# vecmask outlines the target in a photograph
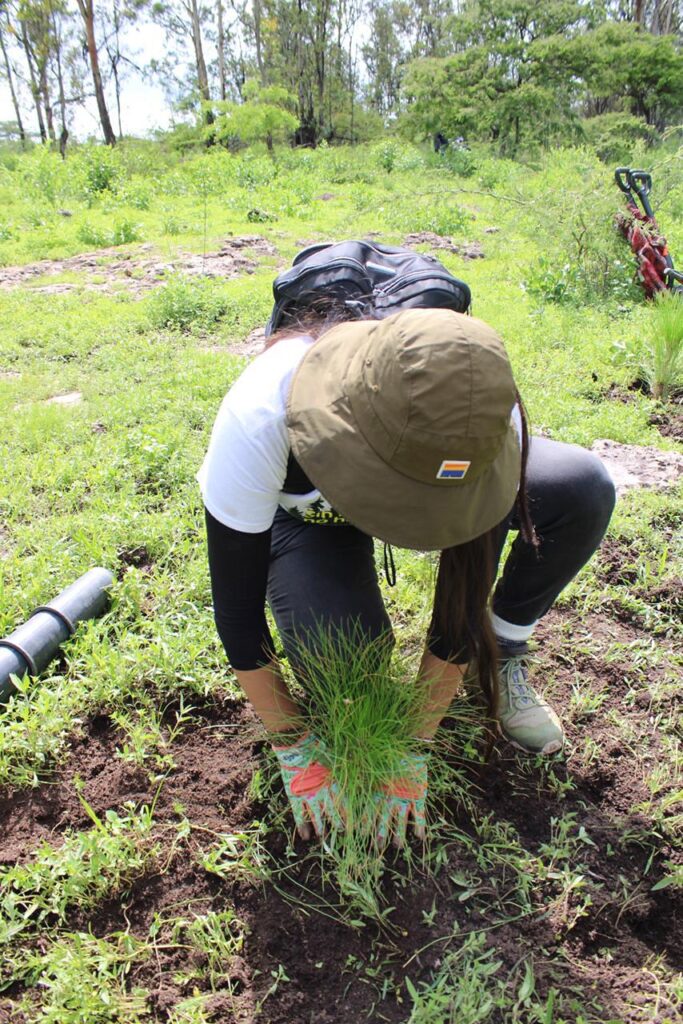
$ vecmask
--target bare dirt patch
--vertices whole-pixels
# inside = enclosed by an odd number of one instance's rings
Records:
[[[413,248],[417,245],[428,245],[433,249],[455,253],[465,260],[472,260],[484,258],[485,254],[481,243],[477,241],[459,243],[446,236],[441,236],[433,232],[424,231],[409,234],[405,238],[403,244],[409,248]]]
[[[81,289],[92,291],[108,292],[123,287],[137,295],[156,286],[171,274],[181,273],[190,276],[230,278],[253,273],[257,267],[259,257],[276,255],[277,250],[270,241],[257,234],[226,239],[218,250],[204,255],[182,252],[165,262],[153,253],[151,243],[123,253],[119,248],[107,248],[59,260],[47,260],[25,265],[0,268],[0,289],[11,289],[30,284],[38,279],[67,274],[79,274],[78,280],[40,283],[32,287],[33,291],[53,294]]]
[[[321,856],[297,839],[292,861],[284,834],[272,831],[265,840],[275,873],[260,883],[238,874],[221,878],[204,870],[198,859],[220,833],[233,833],[269,818],[272,809],[259,802],[249,783],[262,762],[262,744],[252,715],[241,705],[226,699],[194,708],[193,721],[172,744],[174,766],[158,793],[155,816],[160,839],[183,816],[193,825],[188,838],[170,845],[148,873],[94,913],[76,912],[68,927],[102,936],[123,930],[147,939],[152,922],[161,922],[155,955],[132,965],[129,984],[145,987],[151,1020],[164,1022],[180,999],[202,992],[219,1021],[272,1024],[340,1024],[367,1019],[399,1024],[408,1020],[410,1001],[401,985],[406,974],[416,986],[439,970],[447,951],[460,948],[470,932],[482,931],[506,974],[517,970],[522,956],[533,954],[537,997],[545,999],[552,987],[594,1012],[590,1019],[618,1019],[626,1024],[651,1023],[656,1002],[662,1015],[672,1012],[655,976],[643,968],[656,955],[673,969],[680,960],[683,899],[675,888],[652,890],[675,854],[666,838],[650,839],[655,827],[647,812],[647,774],[661,753],[656,719],[649,711],[657,672],[642,676],[629,658],[630,645],[642,635],[636,626],[597,613],[581,619],[573,610],[552,611],[541,623],[536,671],[566,723],[569,755],[540,766],[500,744],[487,764],[469,769],[477,815],[509,824],[522,856],[550,863],[559,819],[570,819],[574,840],[580,828],[581,879],[565,890],[557,879],[577,868],[561,851],[546,882],[535,886],[526,908],[503,858],[497,861],[457,801],[449,811],[457,827],[475,843],[447,842],[437,876],[416,869],[409,875],[400,854],[388,853],[384,892],[390,912],[383,926],[354,927],[342,919],[335,888],[321,879]],[[0,805],[0,857],[6,864],[28,858],[40,838],[58,844],[65,829],[91,827],[73,783],[81,779],[84,797],[99,816],[130,801],[151,803],[159,785],[143,769],[120,758],[122,737],[105,710],[75,734],[66,763],[38,790],[6,792]],[[174,919],[232,908],[244,926],[244,947],[226,968],[225,988],[216,993],[206,979],[201,958],[171,934]],[[573,699],[577,682],[606,697],[598,710],[582,716]],[[462,878],[477,879],[472,895],[463,889]],[[584,751],[586,737],[594,740],[593,757]],[[495,1010],[490,1024],[504,1022]]]
[[[663,450],[650,446],[626,445],[600,438],[593,443],[591,450],[600,457],[611,475],[618,494],[636,487],[663,489],[674,486],[683,475],[683,453]]]
[[[76,391],[53,396],[50,398],[45,400],[45,404],[55,405],[67,407],[82,404],[83,396],[81,392]]]

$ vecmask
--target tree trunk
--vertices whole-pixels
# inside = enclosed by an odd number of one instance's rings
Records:
[[[217,50],[219,81],[220,99],[224,101],[227,99],[226,86],[225,51],[225,40],[223,18],[223,5],[222,0],[218,0],[217,7],[217,17],[218,31]]]
[[[121,85],[118,70],[119,64],[121,60],[120,39],[121,17],[118,5],[115,4],[113,14],[114,36],[115,42],[115,49],[113,53],[107,45],[107,50],[114,80],[115,90],[115,96],[117,112],[118,136],[119,141],[123,139],[121,108]]]
[[[63,77],[61,56],[62,48],[62,41],[56,19],[53,12],[53,31],[56,45],[55,50],[61,125],[61,130],[59,140],[59,150],[63,160],[66,158],[66,150],[69,134],[66,124],[66,102]]]
[[[0,44],[2,48],[7,78],[19,133],[20,139],[23,147],[26,141],[26,137],[14,85],[13,74],[12,76],[11,66],[5,43],[4,31],[0,26]]]
[[[22,42],[29,70],[29,75],[32,95],[34,102],[39,128],[40,136],[43,143],[47,142],[47,136],[43,114],[39,88],[36,79],[35,68],[32,53],[25,24],[21,21],[21,26]]]
[[[39,73],[39,86],[43,101],[48,135],[51,142],[56,143],[56,136],[54,126],[53,112],[47,76],[47,65],[45,60],[40,64]]]
[[[256,58],[259,75],[262,86],[267,85],[262,53],[261,24],[261,0],[253,0],[253,18]]]
[[[105,99],[99,63],[94,24],[94,0],[77,0],[77,4],[85,26],[87,47],[100,121],[106,144],[112,146],[116,144],[116,137],[112,127]]]
[[[209,87],[207,68],[203,52],[203,46],[201,32],[201,27],[197,0],[189,0],[189,5],[185,5],[191,20],[191,33],[195,54],[196,62],[198,87],[201,98],[205,103],[209,103],[211,99]],[[214,115],[210,109],[205,109],[204,116],[205,125],[209,126],[214,123]]]

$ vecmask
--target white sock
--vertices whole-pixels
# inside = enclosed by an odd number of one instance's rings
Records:
[[[526,625],[519,625],[508,622],[501,618],[492,611],[490,613],[492,625],[497,638],[502,646],[509,646],[517,644],[524,644],[531,638],[536,622]]]

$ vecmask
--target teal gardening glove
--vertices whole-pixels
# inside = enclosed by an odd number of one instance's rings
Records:
[[[341,802],[339,788],[333,779],[329,767],[324,763],[326,759],[324,744],[315,736],[309,733],[289,745],[273,744],[273,749],[278,759],[285,789],[299,834],[304,838],[309,838],[309,824],[313,825],[316,835],[321,836],[326,828],[341,829],[343,824],[340,812]]]
[[[405,755],[400,764],[400,773],[382,787],[382,791],[377,794],[377,837],[380,844],[384,845],[391,836],[395,845],[401,846],[405,843],[408,823],[412,816],[415,833],[422,840],[425,836],[425,805],[428,783],[428,753],[415,753]]]

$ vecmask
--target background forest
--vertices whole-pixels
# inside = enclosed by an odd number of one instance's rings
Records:
[[[0,0],[0,71],[15,117],[1,127],[6,138],[47,140],[64,152],[78,111],[95,100],[102,139],[112,146],[123,136],[122,99],[143,81],[162,85],[177,122],[170,133],[178,146],[222,144],[234,150],[257,139],[307,144],[372,141],[390,127],[416,140],[438,131],[470,141],[490,141],[507,157],[532,146],[588,141],[608,152],[614,139],[652,142],[683,116],[683,62],[680,51],[683,2],[673,0],[461,0],[216,0]],[[140,39],[164,37],[164,59],[140,57]]]

